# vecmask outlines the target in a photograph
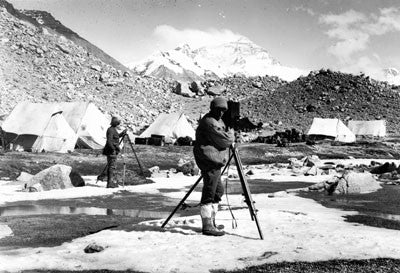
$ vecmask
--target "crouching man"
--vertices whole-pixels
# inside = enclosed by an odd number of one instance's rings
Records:
[[[210,108],[210,112],[202,118],[196,131],[196,140],[194,148],[194,156],[197,164],[201,171],[203,179],[203,185],[200,210],[200,215],[202,219],[202,231],[203,235],[220,236],[224,235],[224,231],[216,226],[215,221],[215,217],[218,210],[218,205],[224,192],[223,185],[221,181],[221,168],[226,164],[227,156],[226,152],[234,140],[234,132],[232,129],[228,130],[221,118],[228,107],[227,99],[220,97],[216,97],[211,103]]]
[[[116,167],[116,163],[117,157],[120,151],[119,143],[119,139],[125,135],[127,131],[126,129],[120,133],[117,132],[117,128],[121,122],[119,117],[113,116],[111,122],[111,126],[107,129],[106,136],[107,140],[105,146],[103,150],[103,155],[107,156],[107,166],[103,173],[96,178],[99,180],[103,180],[106,174],[107,176],[107,188],[115,188],[119,186],[114,180],[115,173]]]

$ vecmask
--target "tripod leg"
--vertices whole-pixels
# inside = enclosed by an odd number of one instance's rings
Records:
[[[127,137],[130,144],[130,146],[133,152],[135,157],[140,169],[142,175],[144,176],[144,173],[143,168],[141,164],[134,148],[130,138],[129,135],[126,135],[126,137]]]
[[[173,216],[176,212],[182,205],[186,200],[192,192],[195,189],[202,179],[202,176],[199,177],[199,178],[191,188],[186,194],[184,197],[175,208],[162,225],[161,228],[164,228],[165,226]]]
[[[244,198],[245,196],[245,201],[248,206],[252,222],[253,221],[255,220],[258,231],[261,239],[263,240],[263,234],[260,226],[259,223],[257,215],[257,211],[254,204],[255,203],[252,198],[249,186],[243,173],[243,170],[241,161],[238,153],[234,146],[231,146],[231,150],[234,157],[238,173],[241,182]]]

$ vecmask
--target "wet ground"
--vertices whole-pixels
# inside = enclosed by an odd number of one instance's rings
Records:
[[[0,248],[36,247],[41,246],[55,246],[79,237],[111,228],[129,230],[136,223],[146,220],[164,218],[169,214],[180,200],[154,195],[142,195],[129,192],[121,192],[110,196],[54,200],[43,200],[32,202],[17,202],[4,205],[0,210],[0,223],[6,223],[13,231],[15,235],[0,239]],[[360,214],[345,217],[348,221],[379,227],[400,229],[399,219],[400,209],[400,186],[387,186],[375,193],[362,195],[330,196],[320,193],[301,193],[302,197],[311,198],[328,207],[350,210],[358,210]],[[381,144],[334,147],[328,144],[315,147],[303,145],[296,145],[286,148],[278,148],[272,145],[257,144],[255,145],[246,145],[240,149],[240,155],[244,164],[252,164],[286,162],[289,157],[301,158],[306,155],[316,154],[323,158],[347,158],[351,156],[358,158],[400,158],[398,150]],[[16,177],[20,171],[35,173],[53,164],[60,163],[71,165],[83,175],[96,175],[104,166],[104,158],[96,151],[84,151],[66,155],[48,154],[15,153],[0,155],[0,177]],[[400,264],[399,260],[383,259],[361,261],[332,261],[313,263],[282,263],[248,268],[237,272],[400,272]],[[179,158],[192,159],[191,147],[155,147],[138,145],[136,148],[143,165],[147,167],[158,165],[162,169],[174,168]],[[249,182],[252,194],[274,192],[292,188],[300,188],[310,185],[309,183],[269,183],[262,180],[253,180]],[[232,194],[241,193],[241,183],[237,180],[228,182],[227,193]],[[128,170],[138,173],[137,165],[132,155],[128,155]],[[198,207],[177,212],[182,216],[198,214]],[[145,183],[144,179],[138,175],[133,175],[134,184]],[[166,188],[160,192],[171,192],[176,191]],[[107,270],[87,271],[88,272],[112,272]],[[196,191],[202,190],[199,185]]]
[[[359,223],[372,226],[388,228],[400,230],[400,185],[383,185],[383,188],[376,192],[365,194],[333,195],[331,196],[323,193],[311,192],[305,192],[300,194],[300,196],[313,199],[327,207],[347,210],[358,211],[361,215],[352,215],[346,217],[347,221]]]
[[[91,233],[110,228],[130,230],[133,225],[145,220],[165,218],[171,213],[180,200],[157,195],[141,194],[123,191],[116,194],[107,196],[54,200],[46,200],[15,202],[6,204],[0,208],[0,222],[5,223],[13,230],[14,236],[7,237],[0,240],[0,247],[10,248],[32,246],[54,246]],[[251,193],[268,193],[293,188],[300,188],[310,184],[293,182],[283,183],[272,183],[261,180],[248,180]],[[229,181],[227,189],[228,194],[240,194],[242,190],[239,180]],[[198,214],[198,206],[178,211],[174,216],[185,216]],[[165,188],[166,192],[179,191]],[[194,190],[201,191],[201,184]],[[189,202],[189,205],[197,205],[197,203]],[[182,197],[190,186],[182,193]]]

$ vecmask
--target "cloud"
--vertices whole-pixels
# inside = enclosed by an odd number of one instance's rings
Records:
[[[183,44],[187,44],[194,48],[198,48],[203,46],[216,45],[229,42],[236,41],[240,39],[248,39],[244,36],[227,29],[223,29],[219,30],[213,28],[206,30],[201,30],[188,28],[180,30],[173,27],[169,25],[159,25],[154,29],[153,34],[156,39],[158,44],[160,48],[164,50],[174,48],[179,45]]]
[[[348,72],[366,72],[377,77],[381,75],[382,66],[379,55],[375,53],[371,54],[365,53],[369,48],[369,44],[374,37],[386,34],[392,32],[400,32],[400,8],[396,7],[380,9],[378,13],[367,14],[352,10],[339,14],[324,14],[319,17],[319,23],[328,26],[325,34],[332,40],[333,44],[328,47],[328,52],[338,59],[341,70],[348,70]]]

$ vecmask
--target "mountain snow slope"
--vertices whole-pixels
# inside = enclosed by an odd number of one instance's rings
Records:
[[[216,45],[202,47],[195,49],[186,44],[166,52],[157,52],[143,62],[131,64],[130,68],[142,75],[170,78],[189,81],[231,76],[238,74],[246,76],[266,76],[264,75],[277,76],[288,81],[294,80],[300,76],[308,73],[309,71],[283,66],[275,59],[263,48],[255,44],[246,38],[241,38],[235,41]]]

